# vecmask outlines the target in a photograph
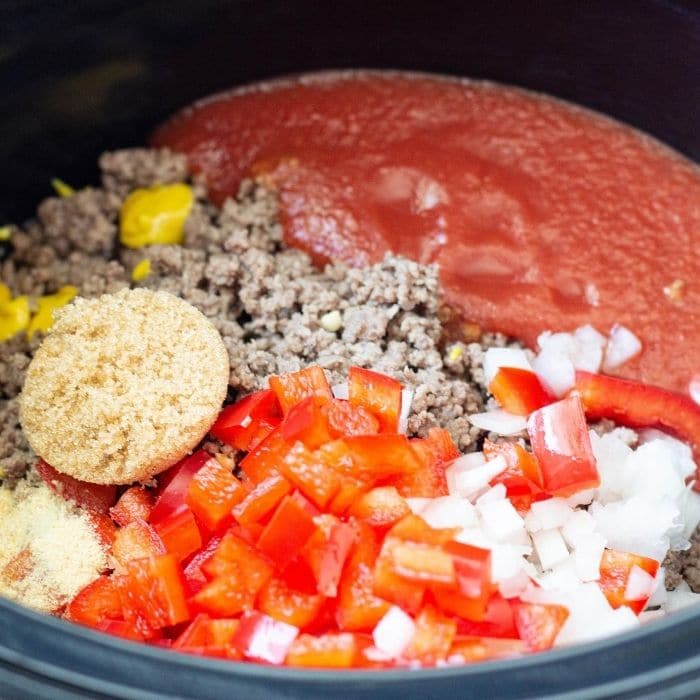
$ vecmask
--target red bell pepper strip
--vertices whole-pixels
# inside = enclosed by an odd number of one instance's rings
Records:
[[[113,521],[120,526],[124,526],[137,519],[148,520],[151,511],[153,507],[153,494],[143,487],[137,486],[133,486],[124,491],[114,506],[109,509],[109,513]]]
[[[290,646],[286,659],[286,665],[294,667],[335,668],[349,668],[353,665],[358,649],[355,635],[348,633],[330,633],[318,636],[307,634],[300,635]]]
[[[210,532],[217,530],[231,518],[231,509],[243,500],[247,494],[240,481],[232,474],[230,470],[217,460],[213,459],[207,461],[193,477],[188,487],[186,501],[194,514]]]
[[[259,612],[249,612],[242,616],[232,642],[235,647],[241,651],[246,658],[277,665],[283,663],[291,646],[299,631],[296,627],[275,619]]]
[[[157,523],[170,515],[186,504],[187,494],[190,482],[199,469],[213,457],[203,450],[199,450],[190,456],[186,457],[173,467],[164,475],[163,479],[168,484],[162,489],[150,514],[149,522]]]
[[[536,374],[532,371],[520,368],[500,367],[489,386],[489,390],[504,410],[515,415],[526,416],[536,410],[557,400],[544,388]]]
[[[319,614],[324,602],[324,597],[316,592],[309,593],[293,588],[282,577],[272,577],[259,592],[257,603],[259,610],[273,618],[287,623],[301,629],[306,628],[313,623]]]
[[[281,570],[298,554],[316,529],[312,515],[302,495],[297,492],[289,496],[284,497],[258,539],[257,545],[258,549],[270,558]]]
[[[59,472],[43,460],[39,459],[35,466],[37,472],[48,487],[55,493],[73,502],[79,507],[91,513],[108,514],[110,509],[115,503],[117,496],[117,487],[112,485],[106,485],[84,482]]]
[[[592,420],[607,418],[633,428],[655,427],[664,430],[689,443],[693,451],[695,462],[700,466],[700,407],[688,396],[657,387],[642,384],[634,381],[580,371],[577,371],[575,389],[579,392],[587,417]]]
[[[349,401],[351,405],[360,406],[370,411],[379,419],[381,430],[385,432],[393,433],[397,432],[402,400],[402,385],[397,381],[385,375],[362,368],[354,366],[349,369],[348,381],[349,385]]]
[[[154,527],[164,544],[167,552],[174,555],[179,563],[184,560],[202,547],[202,536],[191,509],[186,505],[182,505],[179,509],[157,523]]]
[[[590,442],[587,426],[580,398],[574,394],[565,399],[541,408],[530,415],[527,425],[533,452],[541,468],[543,487],[546,492],[552,495],[567,497],[580,490],[597,487],[600,481]]]
[[[285,417],[290,409],[304,399],[310,396],[316,396],[331,400],[333,397],[331,389],[323,369],[318,366],[311,366],[304,369],[279,376],[270,376],[269,381],[270,389],[276,394]]]
[[[119,620],[123,618],[120,596],[116,584],[111,577],[103,575],[93,581],[80,590],[67,606],[65,617],[72,621],[92,627],[97,627],[105,620]]]
[[[515,623],[519,636],[528,646],[531,651],[543,651],[551,648],[559,632],[569,616],[569,612],[567,608],[561,605],[528,603],[517,601],[513,605]]]
[[[233,404],[223,409],[210,431],[215,438],[240,450],[248,451],[261,442],[281,421],[281,409],[276,396],[271,390],[257,391],[245,397]]]
[[[651,558],[629,553],[606,549],[603,554],[600,565],[600,577],[598,584],[613,608],[624,606],[631,608],[638,615],[643,611],[648,601],[648,597],[636,600],[628,600],[625,595],[629,576],[633,567],[637,566],[654,578],[659,570],[659,562]]]

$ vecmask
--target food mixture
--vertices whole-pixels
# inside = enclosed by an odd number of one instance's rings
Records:
[[[533,351],[500,334],[487,333],[446,304],[437,266],[389,254],[373,264],[315,266],[307,253],[284,245],[276,184],[265,175],[242,181],[236,197],[211,202],[203,178],[190,174],[186,157],[169,151],[138,149],[102,155],[102,187],[76,191],[61,182],[24,227],[3,228],[0,299],[0,528],[0,593],[18,602],[121,637],[195,654],[292,666],[386,668],[460,664],[542,650],[624,631],[696,600],[700,586],[700,498],[691,490],[700,446],[700,409],[687,396],[610,376],[645,352],[632,326],[540,334]]]

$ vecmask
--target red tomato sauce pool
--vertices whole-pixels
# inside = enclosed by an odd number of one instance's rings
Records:
[[[606,334],[613,323],[624,323],[642,338],[645,351],[621,374],[682,391],[700,366],[700,169],[645,135],[604,117],[548,97],[498,85],[409,74],[369,72],[315,75],[271,83],[212,97],[183,111],[155,133],[153,143],[187,153],[193,168],[203,174],[216,201],[236,192],[240,179],[254,173],[278,188],[287,243],[305,248],[319,261],[336,258],[356,265],[378,260],[389,249],[424,263],[439,263],[447,300],[484,329],[505,332],[533,345],[538,334],[545,329],[568,330],[589,322]]]

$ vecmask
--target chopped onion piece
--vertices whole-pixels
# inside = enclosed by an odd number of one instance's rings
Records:
[[[527,421],[526,417],[512,414],[500,409],[496,409],[491,411],[469,415],[468,420],[476,427],[482,430],[505,436],[515,435],[525,430],[527,425]]]
[[[406,434],[408,430],[408,419],[410,414],[411,406],[415,390],[407,388],[403,388],[401,398],[401,408],[398,423],[398,432],[402,434]]]
[[[409,645],[415,633],[415,624],[412,618],[399,607],[394,604],[375,626],[372,635],[375,647],[393,658],[398,658]]]
[[[476,460],[465,460],[472,455],[464,455],[453,462],[445,471],[450,495],[466,498],[470,498],[477,495],[481,490],[488,486],[489,482],[508,468],[505,460],[501,455],[476,467],[470,465]]]
[[[647,604],[647,607],[654,607],[664,605],[667,598],[667,592],[665,586],[665,567],[659,567],[655,579],[655,588]]]
[[[533,361],[533,368],[543,385],[558,398],[562,397],[572,389],[575,383],[575,369],[572,361],[568,355],[554,348],[544,348]]]
[[[635,564],[631,569],[628,578],[624,596],[628,600],[634,601],[648,598],[652,593],[656,584],[655,578]]]
[[[477,509],[487,532],[493,536],[498,542],[504,542],[518,535],[520,531],[524,529],[524,522],[521,516],[517,512],[509,499],[503,499],[498,501],[494,501],[478,504]]]
[[[577,540],[573,558],[574,560],[576,574],[582,581],[587,582],[599,580],[600,576],[600,563],[605,548],[606,542],[605,538],[601,535],[596,533],[592,533],[585,535],[580,535]]]
[[[407,503],[413,514],[420,515],[425,508],[429,505],[432,500],[431,498],[421,497],[410,497],[405,499]]]
[[[604,372],[609,372],[616,369],[641,352],[642,348],[641,342],[637,336],[624,326],[615,323],[611,330],[609,340],[605,349],[602,367]]]
[[[453,496],[445,496],[431,499],[420,515],[432,528],[450,528],[454,527],[467,528],[478,524],[477,514],[474,506],[466,499]]]
[[[529,577],[523,569],[520,569],[514,576],[500,581],[498,585],[499,592],[502,597],[508,599],[519,597],[527,587],[529,583]]]
[[[551,568],[565,561],[569,556],[569,552],[565,542],[559,530],[553,527],[552,529],[544,530],[532,534],[532,540],[542,568],[546,570]]]
[[[594,532],[595,528],[595,520],[587,510],[576,510],[567,522],[562,529],[562,534],[567,543],[570,547],[575,548],[582,537],[584,538]]]
[[[346,381],[332,386],[332,391],[333,395],[336,399],[349,400],[349,385]]]
[[[460,543],[467,544],[485,549],[492,549],[496,544],[493,539],[484,532],[480,526],[463,528],[455,537],[454,539]]]
[[[517,545],[503,544],[497,544],[491,548],[491,578],[493,582],[498,583],[514,578],[523,572],[525,562],[524,556],[529,555],[532,551],[531,547]]]
[[[532,367],[524,351],[518,348],[498,348],[494,347],[488,349],[485,353],[483,359],[483,368],[487,387],[490,385],[498,371],[502,367],[522,369],[532,371]]]
[[[597,373],[600,369],[603,356],[603,350],[606,344],[606,338],[591,325],[586,325],[576,329],[573,334],[576,345],[575,353],[571,359],[576,369]]]
[[[531,507],[532,512],[540,524],[542,529],[558,528],[563,527],[572,516],[574,512],[572,508],[567,504],[566,499],[555,497],[541,501],[534,502]]]
[[[505,485],[500,482],[492,487],[478,498],[476,502],[477,505],[493,501],[505,499],[507,491]]]

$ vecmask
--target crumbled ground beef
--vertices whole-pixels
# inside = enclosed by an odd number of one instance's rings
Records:
[[[700,593],[700,524],[690,536],[690,546],[687,550],[677,551],[669,551],[662,565],[665,567],[665,582],[667,590],[674,590],[684,579],[694,593]]]
[[[86,188],[67,198],[50,197],[38,206],[37,218],[12,234],[14,253],[0,265],[2,280],[15,293],[36,296],[52,293],[67,283],[77,286],[82,296],[93,297],[131,285],[130,270],[145,257],[151,261],[151,274],[139,285],[180,295],[212,319],[222,336],[231,358],[230,398],[264,385],[269,374],[292,371],[314,362],[326,368],[333,383],[344,382],[349,365],[367,366],[393,376],[415,390],[409,433],[422,436],[435,425],[445,426],[463,450],[474,449],[481,434],[467,422],[467,414],[483,409],[485,395],[481,365],[484,347],[505,344],[505,337],[486,335],[478,342],[444,342],[437,269],[392,256],[362,271],[335,264],[316,270],[305,253],[284,247],[274,194],[249,180],[242,184],[238,198],[217,209],[208,201],[202,183],[193,183],[197,199],[185,227],[183,246],[156,246],[135,250],[120,247],[117,240],[119,210],[125,197],[133,188],[188,180],[185,158],[165,151],[135,149],[104,154],[100,160],[103,188]],[[41,341],[20,336],[0,346],[0,479],[10,487],[27,472],[34,459],[19,426],[17,399],[31,355]],[[324,329],[321,318],[329,312],[340,312],[341,324],[335,332]]]

